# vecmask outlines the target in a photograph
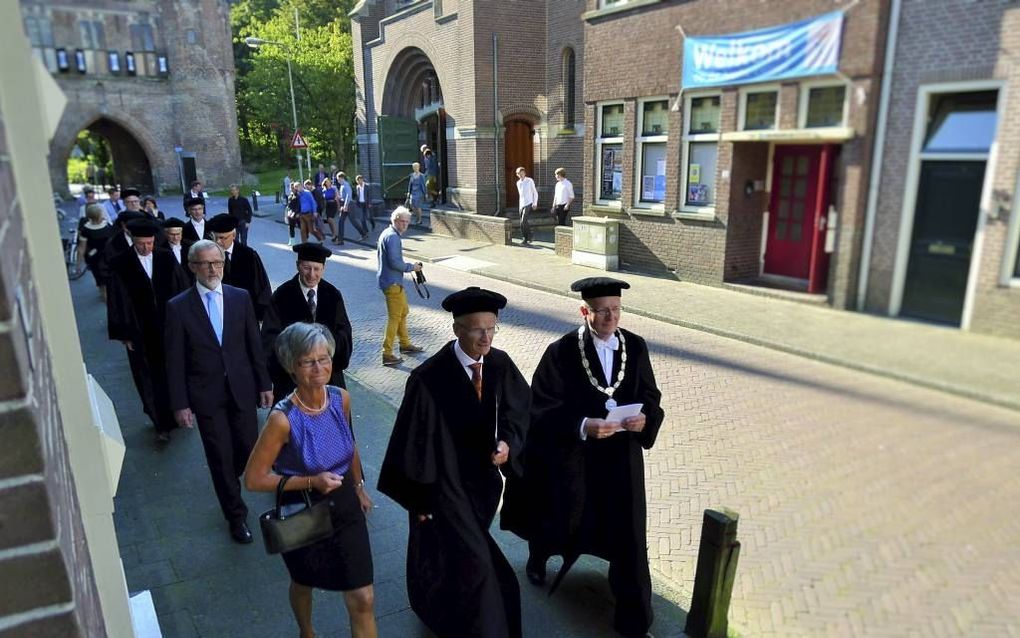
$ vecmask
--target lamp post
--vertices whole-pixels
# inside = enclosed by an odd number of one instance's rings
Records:
[[[292,75],[292,66],[290,56],[286,56],[288,72],[289,87],[292,106],[293,125],[295,133],[298,129],[298,123],[296,111],[296,103]],[[244,41],[247,46],[253,49],[257,49],[261,46],[266,44],[284,47],[284,43],[266,40],[255,37],[247,37]],[[298,159],[299,179],[303,182],[303,174],[300,149],[298,152]]]

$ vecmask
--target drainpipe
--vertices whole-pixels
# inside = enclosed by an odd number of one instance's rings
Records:
[[[494,161],[496,196],[496,209],[494,216],[501,216],[502,210],[502,198],[501,185],[502,175],[500,171],[500,166],[498,148],[498,90],[498,36],[494,31],[492,35],[493,59],[493,133]]]
[[[875,221],[882,171],[882,162],[884,155],[884,144],[887,125],[892,79],[900,17],[901,0],[892,0],[886,46],[886,55],[884,63],[880,100],[872,159],[864,232],[864,239],[859,270],[856,310],[860,311],[864,310],[869,274]]]

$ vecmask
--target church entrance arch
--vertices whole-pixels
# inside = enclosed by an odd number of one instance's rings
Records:
[[[96,164],[85,176],[90,182],[99,187],[116,184],[126,188],[135,188],[145,193],[156,193],[151,164],[148,156],[141,144],[129,130],[114,120],[101,116],[80,130],[70,148],[66,149],[65,162],[74,156],[81,156],[85,152],[77,142],[81,132],[88,131],[90,139],[101,138],[108,150],[112,166],[112,171]]]
[[[421,163],[421,170],[428,173],[430,186],[437,203],[445,202],[448,179],[448,158],[446,134],[448,119],[438,75],[430,59],[420,48],[408,47],[396,56],[388,71],[383,93],[382,115],[377,119],[382,173],[382,192],[385,199],[403,199],[407,189],[407,181],[413,161]],[[427,167],[422,151],[423,144],[432,150],[431,167]]]

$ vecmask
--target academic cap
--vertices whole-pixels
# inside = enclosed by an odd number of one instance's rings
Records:
[[[226,233],[236,230],[238,226],[238,219],[226,213],[220,213],[207,220],[206,227],[210,232],[219,233]]]
[[[324,264],[332,252],[329,248],[319,243],[305,242],[292,247],[292,249],[297,255],[298,260],[305,261],[316,262]]]
[[[162,222],[163,228],[184,228],[185,222],[177,217],[171,217]]]
[[[586,278],[573,282],[570,287],[573,292],[580,292],[583,299],[589,299],[610,296],[621,297],[621,290],[631,288],[628,283],[617,279],[599,276]]]
[[[141,220],[152,219],[149,215],[140,211],[128,211],[126,210],[121,212],[117,215],[116,222],[125,225],[137,220]]]
[[[128,222],[127,225],[128,232],[134,237],[155,237],[158,229],[155,223],[142,219],[135,219]]]
[[[205,200],[201,197],[189,197],[184,200],[184,205],[185,209],[189,208],[196,205],[205,205]]]
[[[491,312],[495,314],[506,306],[507,300],[504,296],[498,293],[477,287],[470,287],[451,294],[442,301],[442,308],[452,313],[455,318],[462,315],[478,312]]]
[[[125,188],[120,191],[121,195],[121,199],[124,199],[128,197],[133,196],[141,198],[141,192],[136,189],[129,188]]]

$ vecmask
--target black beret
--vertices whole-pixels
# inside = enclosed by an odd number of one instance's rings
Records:
[[[325,263],[329,256],[333,254],[329,248],[321,244],[312,242],[306,242],[292,246],[292,250],[297,254],[299,260],[312,262]]]
[[[220,213],[208,220],[206,224],[206,229],[211,232],[220,233],[226,233],[236,230],[238,226],[238,219],[226,213]]]
[[[122,199],[130,196],[141,197],[141,192],[135,189],[129,188],[125,188],[120,191]]]
[[[174,217],[167,218],[162,224],[164,228],[184,228],[185,222],[178,218]]]
[[[158,229],[156,223],[143,219],[136,219],[128,222],[127,225],[128,232],[134,237],[154,237],[157,233]]]
[[[128,211],[126,210],[119,213],[116,220],[118,223],[127,224],[133,221],[151,219],[149,215],[140,211]]]
[[[621,280],[605,277],[590,277],[576,281],[571,284],[571,290],[575,292],[580,292],[583,299],[589,299],[610,296],[621,297],[621,290],[630,288],[629,284]]]
[[[204,198],[198,197],[189,197],[184,200],[184,205],[185,209],[189,208],[196,205],[205,205],[205,201]]]
[[[477,287],[471,287],[451,294],[442,301],[442,308],[452,313],[454,317],[476,312],[491,312],[496,314],[507,305],[507,300],[504,296],[498,293]]]

